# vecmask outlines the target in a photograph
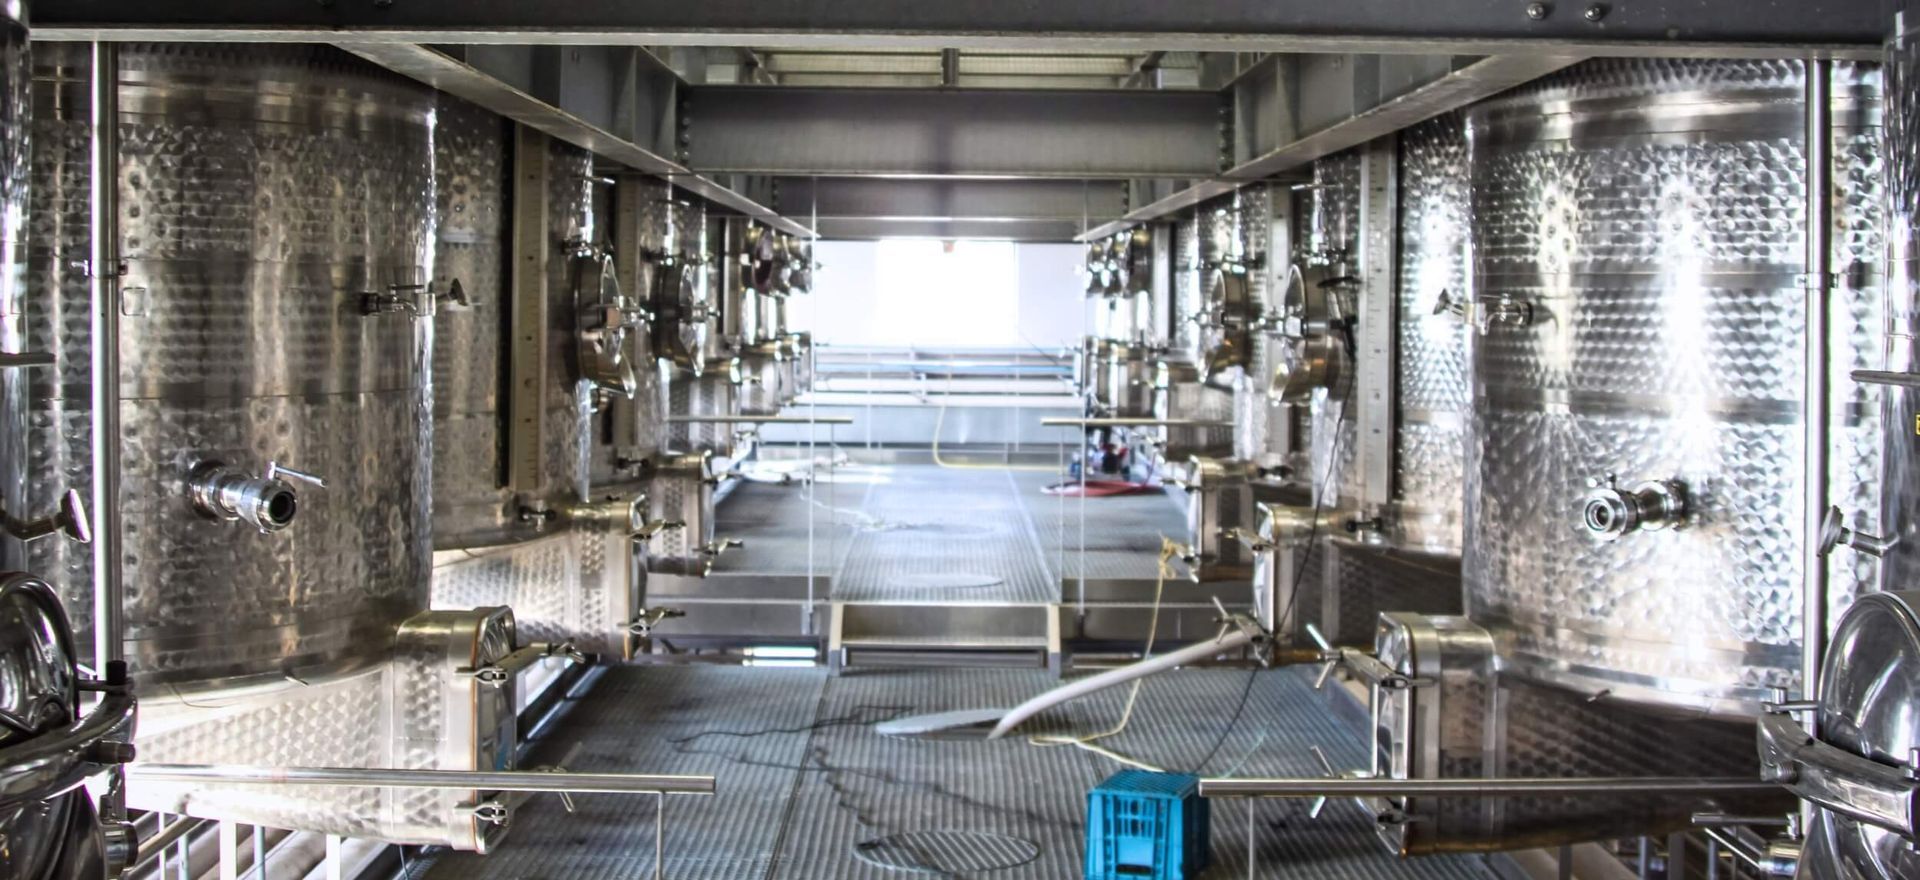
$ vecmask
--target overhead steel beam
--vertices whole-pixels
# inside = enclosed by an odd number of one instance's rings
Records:
[[[1117,218],[1127,212],[1127,184],[1111,180],[999,180],[931,178],[785,177],[776,179],[772,208],[797,218],[887,220],[914,218],[926,220],[965,219],[988,221],[1067,221],[1088,226]]]
[[[648,104],[639,98],[638,57],[624,64],[609,56],[594,56],[610,64],[599,71],[617,70],[631,75],[595,81],[595,67],[572,49],[563,54],[486,49],[460,51],[476,64],[434,47],[395,43],[349,43],[342,48],[382,66],[489,109],[509,119],[627,167],[664,178],[674,186],[725,211],[746,215],[792,235],[811,236],[812,230],[630,138],[639,137],[656,146],[673,135],[671,101],[661,107],[657,93]]]
[[[1295,99],[1299,81],[1285,82],[1291,68],[1276,63],[1270,76],[1244,76],[1234,86],[1236,155],[1243,159],[1216,177],[1199,181],[1088,231],[1080,240],[1089,241],[1177,213],[1255,182],[1297,169],[1319,159],[1492,96],[1582,60],[1575,56],[1515,55],[1466,60],[1427,81],[1366,106],[1363,88],[1353,88],[1364,97],[1354,100],[1348,115],[1299,134],[1301,102]],[[1378,77],[1379,69],[1352,74],[1357,78]],[[1248,155],[1270,143],[1276,146]]]
[[[681,0],[465,0],[459,3],[382,0],[153,2],[149,0],[64,0],[35,9],[36,39],[264,40],[335,42],[348,39],[416,43],[486,43],[819,46],[943,49],[1022,48],[1129,51],[1171,50],[1494,54],[1517,51],[1635,55],[1662,54],[1768,55],[1822,49],[1874,56],[1888,25],[1879,0],[1633,0],[1629,2],[1554,2],[1550,0],[1262,0],[1047,0],[950,0],[908,3],[861,3],[844,0],[704,0],[692,3]]]
[[[1042,219],[900,218],[822,218],[815,225],[819,238],[829,240],[875,240],[893,238],[929,238],[947,240],[974,239],[1045,243],[1072,243],[1085,227],[1077,220]]]
[[[687,102],[690,166],[704,173],[738,172],[789,175],[927,175],[1108,178],[1205,176],[1221,171],[1223,102],[1212,93],[1138,91],[1005,91],[695,87]]]

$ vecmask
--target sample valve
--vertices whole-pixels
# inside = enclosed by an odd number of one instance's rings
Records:
[[[1582,524],[1589,533],[1600,540],[1612,541],[1632,531],[1654,531],[1682,526],[1688,514],[1688,500],[1685,485],[1675,480],[1642,482],[1629,489],[1619,489],[1614,475],[1610,473],[1591,480],[1582,504]]]
[[[291,525],[298,513],[298,499],[293,485],[282,477],[306,482],[318,488],[325,488],[325,480],[318,475],[290,468],[270,461],[263,475],[256,477],[218,461],[206,461],[193,468],[188,479],[189,497],[201,512],[218,520],[229,521],[241,520],[265,533],[277,532]]]

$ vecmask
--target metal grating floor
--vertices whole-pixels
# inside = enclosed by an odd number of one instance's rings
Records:
[[[1177,542],[1186,542],[1188,531],[1185,509],[1163,492],[1093,498],[1046,496],[1040,489],[1059,480],[1054,475],[1030,472],[1013,474],[1020,489],[1020,496],[1038,530],[1047,560],[1068,583],[1084,575],[1089,580],[1118,580],[1153,581],[1157,574],[1156,560],[1162,535]]]
[[[712,798],[680,797],[667,800],[667,877],[682,880],[878,880],[904,875],[855,856],[859,845],[892,834],[931,831],[994,832],[1033,843],[1040,854],[1025,865],[974,875],[1015,880],[1056,880],[1080,876],[1086,791],[1119,766],[1078,748],[1029,746],[1025,741],[896,741],[872,733],[871,721],[948,709],[1010,706],[1054,683],[1041,671],[982,669],[861,670],[831,680],[818,669],[631,666],[614,668],[560,721],[540,760],[553,761],[577,747],[569,769],[717,774],[721,793]],[[525,805],[507,842],[491,856],[443,854],[423,872],[431,880],[594,880],[651,876],[653,799],[602,796],[581,798],[573,815],[549,797]],[[1387,880],[1476,880],[1495,876],[1478,857],[1452,856],[1403,861],[1388,855],[1373,836],[1371,819],[1349,804],[1336,802],[1316,822],[1304,818],[1305,802],[1263,802],[1256,813],[1257,878]],[[1298,669],[1257,673],[1244,717],[1203,769],[1210,773],[1315,775],[1319,770],[1307,747],[1319,744],[1338,767],[1357,766],[1365,756],[1360,742],[1334,721]],[[1245,670],[1188,669],[1153,679],[1144,690],[1128,730],[1105,744],[1139,759],[1189,771],[1209,751],[1250,680]],[[1245,806],[1237,801],[1215,802],[1211,878],[1246,877]],[[1076,702],[1039,719],[1026,733],[1100,730],[1117,720],[1125,694],[1117,689]]]
[[[1005,469],[948,469],[935,466],[896,465],[868,468],[876,476],[860,510],[867,518],[853,535],[845,565],[833,584],[832,599],[849,602],[911,602],[983,604],[1043,604],[1059,601],[1058,581],[1045,560],[1018,486]]]
[[[828,578],[844,563],[855,528],[847,517],[834,517],[830,499],[857,510],[865,494],[865,486],[816,486],[816,506],[809,503],[805,484],[742,482],[716,510],[715,536],[742,539],[742,546],[727,551],[716,558],[712,576],[729,577],[778,576],[805,576],[808,572],[809,526],[811,530],[814,574]]]
[[[817,504],[809,505],[803,486],[756,483],[741,484],[719,509],[716,534],[745,544],[718,557],[712,577],[721,581],[800,577],[807,574],[809,518],[812,524],[813,571],[835,601],[872,603],[995,604],[1040,604],[1061,601],[1061,581],[1153,582],[1160,535],[1185,540],[1184,510],[1162,493],[1080,500],[1043,495],[1041,488],[1060,479],[1055,474],[986,467],[965,469],[916,464],[868,465],[841,465],[816,487]]]

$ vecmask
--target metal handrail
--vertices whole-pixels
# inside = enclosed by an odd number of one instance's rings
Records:
[[[149,782],[248,784],[286,784],[361,787],[453,789],[574,794],[600,793],[621,794],[715,794],[715,776],[525,771],[459,771],[386,768],[285,768],[227,765],[136,763],[126,767],[130,779]]]
[[[807,417],[777,416],[691,415],[668,416],[666,422],[676,424],[796,424],[849,425],[853,423],[853,418],[845,416],[829,416]]]
[[[1306,798],[1327,797],[1464,797],[1487,798],[1578,795],[1587,794],[1713,794],[1779,790],[1781,786],[1755,778],[1733,777],[1652,777],[1400,779],[1352,778],[1229,778],[1201,779],[1198,792],[1204,797]]]
[[[1068,427],[1077,426],[1100,427],[1176,427],[1199,428],[1232,428],[1235,423],[1230,420],[1136,418],[1063,417],[1045,417],[1039,422],[1046,427]]]
[[[530,771],[455,771],[384,768],[281,768],[234,765],[132,764],[126,767],[128,779],[146,782],[275,785],[285,784],[356,787],[452,789],[560,794],[564,800],[574,794],[650,794],[656,797],[654,879],[664,879],[664,809],[666,794],[715,794],[716,786],[714,776]]]

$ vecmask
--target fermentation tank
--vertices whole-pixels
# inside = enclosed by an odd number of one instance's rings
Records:
[[[1728,716],[1749,713],[1775,686],[1798,690],[1800,674],[1804,345],[1806,245],[1805,64],[1783,61],[1618,60],[1585,63],[1473,108],[1468,115],[1473,191],[1474,306],[1509,315],[1473,337],[1472,405],[1466,461],[1465,576],[1470,616],[1502,634],[1510,672],[1593,696]],[[1847,331],[1874,299],[1869,206],[1880,195],[1872,167],[1878,74],[1868,68],[1839,64],[1834,74],[1836,268],[1843,270],[1836,300],[1835,374],[1845,377],[1856,347]],[[1861,410],[1844,384],[1833,408],[1858,426]],[[1834,457],[1867,469],[1851,443]]]
[[[427,606],[430,475],[426,320],[435,223],[433,164],[435,105],[431,91],[324,47],[128,44],[119,50],[121,239],[123,250],[120,375],[122,552],[128,659],[142,688],[179,691],[350,668],[383,659],[396,624]],[[69,226],[84,190],[87,96],[83,46],[48,44],[39,81],[57,136],[42,143],[60,229],[47,239],[66,260],[87,233]],[[79,390],[89,351],[84,283],[61,283],[57,302],[35,328],[62,357],[62,400],[42,417],[45,429],[72,432],[87,416]],[[81,447],[67,447],[61,469],[71,473],[89,459]],[[42,468],[52,491],[73,482],[52,468]]]
[[[432,366],[433,402],[433,537],[435,549],[456,549],[499,543],[522,530],[513,493],[507,486],[504,391],[508,358],[503,315],[512,304],[506,284],[507,179],[510,172],[510,125],[496,114],[455,97],[440,98],[434,142],[434,167],[439,228],[435,241],[434,282],[442,289],[457,281],[470,299],[465,307],[445,309],[435,317]]]
[[[1783,715],[1762,718],[1760,741],[1764,771],[1815,805],[1797,876],[1809,880],[1889,880],[1920,874],[1920,860],[1914,842],[1920,835],[1911,807],[1915,785],[1914,749],[1920,745],[1914,720],[1920,705],[1920,593],[1913,592],[1920,572],[1920,436],[1906,430],[1920,412],[1920,390],[1912,381],[1920,367],[1913,329],[1920,314],[1920,90],[1920,41],[1911,26],[1920,16],[1920,3],[1908,0],[1888,42],[1885,68],[1886,300],[1884,363],[1870,364],[1887,384],[1877,389],[1883,400],[1885,472],[1879,483],[1881,523],[1864,532],[1892,540],[1880,571],[1881,594],[1855,603],[1839,620],[1822,662],[1812,738],[1803,726],[1808,718]],[[1867,556],[1842,550],[1835,557]]]

